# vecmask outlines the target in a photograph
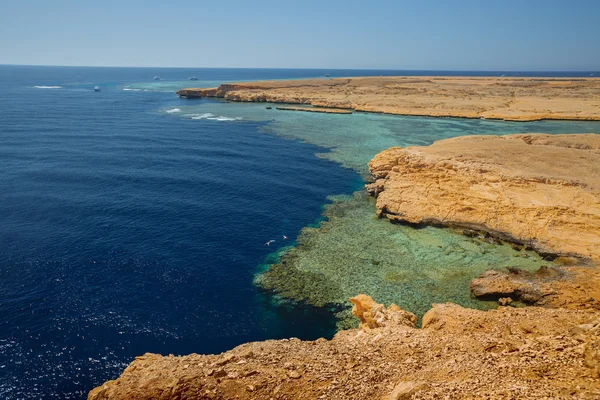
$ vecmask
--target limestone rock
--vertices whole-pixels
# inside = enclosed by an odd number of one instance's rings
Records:
[[[360,328],[365,329],[373,329],[388,326],[403,326],[414,327],[418,317],[412,313],[403,310],[395,304],[390,305],[386,310],[385,305],[376,303],[369,295],[361,294],[349,300],[354,304],[352,310],[352,314],[359,318],[360,322]]]
[[[501,305],[509,304],[513,298],[529,304],[535,304],[541,301],[544,297],[555,293],[547,279],[555,279],[562,276],[561,272],[554,268],[543,267],[535,273],[531,273],[517,269],[509,269],[508,272],[493,270],[488,270],[470,282],[470,288],[472,295],[478,298],[490,300],[502,300]]]
[[[500,136],[468,136],[442,140],[425,147],[391,148],[378,154],[368,165],[377,185],[370,187],[370,192],[377,196],[377,211],[380,216],[399,221],[417,224],[433,224],[459,228],[469,235],[484,233],[490,239],[504,240],[515,244],[515,248],[522,246],[534,249],[551,259],[560,255],[556,264],[569,271],[568,278],[558,283],[541,284],[544,279],[558,281],[562,273],[554,269],[541,270],[535,277],[536,284],[526,276],[510,276],[491,272],[472,284],[473,295],[480,296],[488,294],[493,298],[517,295],[520,300],[530,303],[549,302],[556,306],[588,304],[594,308],[600,299],[600,273],[597,264],[600,260],[600,134],[563,135],[531,134]],[[484,281],[490,290],[481,290]]]
[[[600,320],[598,311],[554,309],[536,307],[520,308],[507,307],[487,312],[463,308],[454,304],[437,304],[425,315],[422,330],[411,327],[415,320],[396,307],[385,308],[365,295],[353,299],[355,307],[364,320],[362,324],[375,323],[379,327],[341,331],[331,340],[304,341],[296,340],[273,340],[245,344],[219,355],[191,355],[178,357],[149,354],[136,358],[118,379],[106,382],[89,393],[88,400],[114,400],[271,399],[431,399],[449,398],[454,399],[558,398],[600,398],[599,358],[600,344]]]
[[[318,107],[332,107],[359,111],[407,115],[420,115],[444,117],[480,118],[526,121],[546,119],[600,120],[600,79],[569,79],[469,77],[369,77],[250,82],[223,84],[216,88],[207,89],[187,88],[176,92],[182,97],[220,97],[230,101],[286,103],[291,104],[308,104]]]
[[[428,388],[428,384],[424,382],[405,381],[398,383],[393,392],[389,395],[389,400],[407,400],[411,398],[416,393],[423,390]]]

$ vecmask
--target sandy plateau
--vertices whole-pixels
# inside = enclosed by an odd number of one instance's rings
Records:
[[[178,94],[183,97],[219,97],[232,101],[300,104],[357,111],[409,115],[445,117],[482,118],[518,121],[530,121],[546,119],[579,120],[600,120],[600,78],[570,79],[566,78],[458,77],[362,77],[356,78],[317,79],[223,84],[217,88],[206,89],[196,88],[181,89]]]
[[[472,296],[498,300],[502,306],[492,312],[467,309],[450,303],[433,305],[416,329],[417,316],[392,304],[388,308],[363,294],[350,299],[361,327],[338,332],[332,340],[301,341],[293,339],[247,343],[219,355],[162,356],[148,353],[135,359],[118,379],[104,383],[90,392],[88,399],[418,399],[600,399],[600,179],[600,135],[542,135],[468,136],[444,140],[422,147],[392,148],[378,154],[369,165],[375,181],[366,188],[377,200],[378,216],[402,223],[443,225],[491,241],[507,241],[517,248],[531,248],[543,254],[548,263],[537,272],[490,270],[470,282]],[[224,97],[231,100],[282,102],[401,114],[525,120],[549,118],[572,119],[600,119],[600,79],[412,78],[395,77],[295,81],[296,87],[287,82],[268,82],[222,86],[218,89],[182,91],[179,95]],[[512,307],[518,303],[532,306]]]

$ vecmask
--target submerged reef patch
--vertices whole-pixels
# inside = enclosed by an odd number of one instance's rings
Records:
[[[540,266],[549,264],[535,252],[516,249],[506,244],[490,243],[482,239],[465,236],[451,230],[433,227],[416,227],[394,223],[376,217],[374,200],[363,192],[357,192],[352,196],[338,196],[329,198],[332,202],[324,211],[325,220],[317,227],[305,227],[298,238],[298,246],[286,249],[276,262],[255,277],[255,284],[274,294],[283,301],[291,300],[319,307],[339,308],[340,327],[349,327],[350,315],[346,300],[356,293],[365,293],[386,303],[394,303],[421,316],[435,303],[453,302],[463,306],[481,309],[496,308],[497,303],[471,299],[469,291],[469,281],[490,268],[516,267],[529,271],[537,270]]]

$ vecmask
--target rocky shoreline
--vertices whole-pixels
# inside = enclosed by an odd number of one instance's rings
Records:
[[[352,299],[354,315],[362,321],[359,329],[341,331],[331,340],[301,341],[297,339],[248,343],[220,355],[191,355],[180,357],[146,354],[135,359],[117,380],[107,382],[90,392],[88,400],[120,399],[347,399],[501,399],[514,398],[591,399],[600,397],[600,321],[598,312],[590,310],[560,310],[533,307],[525,309],[506,307],[486,312],[463,308],[453,304],[436,304],[423,318],[423,329],[414,329],[416,316],[393,305],[386,308],[363,294]]]
[[[120,399],[302,399],[411,399],[600,398],[600,168],[600,135],[525,135],[466,137],[444,140],[425,147],[393,148],[380,153],[369,164],[376,181],[367,188],[376,197],[379,217],[410,223],[431,223],[463,227],[466,234],[480,234],[512,241],[514,246],[529,246],[552,256],[553,261],[536,272],[490,270],[473,280],[470,289],[474,296],[491,297],[509,306],[514,300],[545,307],[502,307],[487,312],[463,308],[454,304],[436,304],[422,317],[422,328],[416,329],[417,316],[394,305],[386,308],[364,294],[351,299],[354,314],[360,321],[360,328],[338,332],[332,340],[302,341],[295,339],[249,343],[219,355],[162,356],[147,354],[134,360],[119,378],[90,391],[89,400]]]
[[[471,284],[472,294],[482,298],[512,298],[531,304],[579,308],[600,308],[600,276],[597,265],[600,260],[600,169],[600,135],[539,135],[467,136],[444,140],[425,147],[393,148],[378,154],[369,164],[376,181],[368,186],[368,191],[377,197],[377,212],[382,217],[415,224],[432,224],[465,228],[541,252],[557,266],[530,274],[516,270],[505,272],[488,272]]]
[[[533,121],[546,119],[592,121],[600,121],[600,78],[525,78],[491,77],[400,77],[371,77],[252,82],[223,84],[216,88],[186,88],[176,92],[180,97],[189,98],[213,97],[240,102],[261,102],[310,105],[314,107],[335,108],[363,112],[418,116],[496,119],[510,121]]]
[[[352,110],[335,108],[315,107],[302,107],[284,106],[275,107],[277,110],[288,111],[315,112],[317,113],[340,114],[353,114]]]

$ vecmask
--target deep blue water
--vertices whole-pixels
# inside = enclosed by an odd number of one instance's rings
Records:
[[[97,68],[0,66],[0,399],[84,398],[89,390],[105,380],[115,378],[134,356],[149,352],[181,354],[221,352],[243,342],[293,336],[307,339],[331,335],[335,326],[331,316],[316,310],[277,308],[251,284],[257,268],[274,248],[290,244],[302,227],[318,220],[328,195],[350,193],[363,185],[358,174],[314,155],[324,149],[266,134],[260,130],[270,121],[223,121],[170,118],[163,110],[182,104],[171,90],[125,91],[130,84],[142,87],[158,74],[165,81],[185,81],[192,74],[202,82],[262,79],[304,78],[317,76],[386,75],[457,75],[442,71],[380,71]],[[90,91],[95,84],[102,85],[101,94]],[[270,248],[263,244],[272,238],[276,240]],[[496,72],[476,75],[500,75]],[[35,87],[59,86],[55,89]]]
[[[180,100],[171,92],[131,92],[110,89],[111,85],[147,80],[147,69],[95,69],[0,67],[0,398],[83,398],[92,387],[116,376],[134,356],[149,352],[182,354],[220,352],[246,341],[293,336],[311,338],[330,335],[333,321],[325,316],[273,308],[251,284],[257,267],[275,246],[289,244],[283,237],[296,238],[300,228],[318,219],[328,194],[353,192],[362,182],[356,173],[314,156],[321,148],[257,132],[263,123],[247,122],[194,121],[170,117],[155,111]],[[102,93],[90,92],[88,82],[103,84]],[[37,89],[49,83],[63,85],[62,89]],[[263,244],[270,239],[278,240],[270,248]]]

